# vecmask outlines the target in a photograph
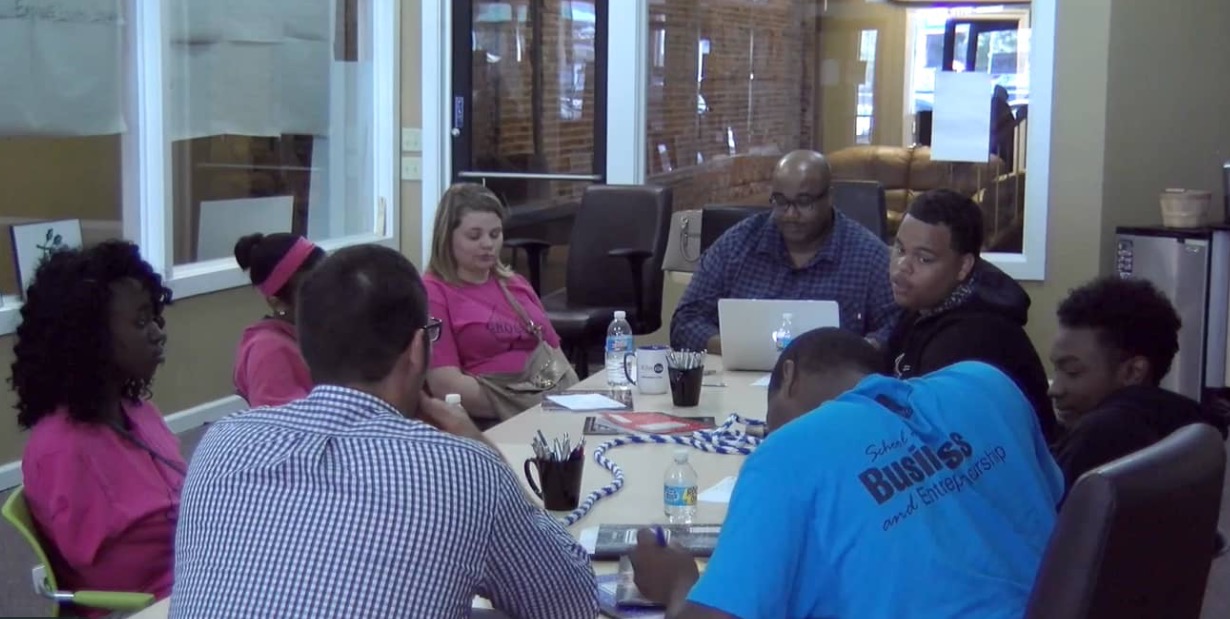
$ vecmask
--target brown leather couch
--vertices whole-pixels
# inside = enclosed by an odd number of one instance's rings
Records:
[[[894,234],[910,201],[918,194],[933,189],[948,188],[974,198],[984,209],[985,250],[1019,252],[1021,248],[1021,232],[1024,173],[1010,171],[1000,158],[992,156],[988,163],[939,162],[931,160],[929,146],[908,147],[861,145],[846,148],[827,154],[836,180],[876,180],[885,188],[890,234]]]

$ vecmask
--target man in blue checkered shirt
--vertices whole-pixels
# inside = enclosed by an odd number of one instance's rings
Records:
[[[800,150],[789,153],[778,162],[772,181],[771,211],[751,216],[724,233],[701,257],[701,262],[671,320],[671,342],[673,347],[721,353],[718,317],[719,298],[832,300],[838,303],[842,328],[856,332],[879,346],[885,342],[900,312],[894,301],[888,277],[889,249],[867,229],[834,209],[829,194],[832,173],[824,157],[813,151]]]
[[[224,419],[211,428],[194,454],[184,487],[176,538],[175,579],[169,616],[175,619],[468,617],[475,594],[488,598],[496,609],[519,619],[590,619],[597,614],[596,585],[587,554],[555,520],[529,500],[511,469],[463,413],[421,394],[432,342],[439,336],[440,321],[428,317],[425,288],[412,264],[394,250],[371,245],[341,249],[312,271],[298,289],[297,320],[301,351],[317,386],[305,399],[281,407],[256,409]]]

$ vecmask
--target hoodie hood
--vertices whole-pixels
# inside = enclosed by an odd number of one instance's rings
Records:
[[[1114,411],[1118,415],[1130,415],[1161,437],[1166,436],[1183,426],[1200,422],[1212,424],[1225,436],[1227,432],[1226,420],[1222,416],[1205,409],[1197,402],[1187,397],[1159,387],[1145,386],[1134,386],[1119,389],[1106,398],[1096,409],[1101,410]]]
[[[271,337],[279,338],[288,337],[293,341],[297,341],[295,326],[287,321],[274,318],[265,318],[248,326],[242,334],[240,345],[241,349],[255,340]]]
[[[1028,316],[1031,300],[1028,294],[1015,280],[987,261],[979,259],[976,264],[971,275],[972,281],[972,290],[967,300],[954,308],[935,314],[939,316],[963,312],[980,312],[991,313],[1008,318],[1022,326],[1027,324]]]

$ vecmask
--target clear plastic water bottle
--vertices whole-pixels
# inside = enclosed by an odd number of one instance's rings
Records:
[[[626,388],[630,385],[624,370],[624,361],[626,353],[633,352],[634,348],[633,336],[630,324],[627,320],[625,311],[615,311],[613,321],[609,324],[605,345],[605,368],[608,386],[615,388]]]
[[[668,467],[664,480],[664,510],[669,522],[673,524],[690,524],[696,515],[698,494],[697,473],[688,460],[688,451],[684,449],[675,450],[673,464]]]
[[[774,331],[772,335],[777,351],[781,352],[790,344],[794,337],[792,323],[793,314],[789,313],[783,313],[782,322],[778,329]]]

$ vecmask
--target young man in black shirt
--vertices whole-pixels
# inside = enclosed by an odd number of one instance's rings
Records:
[[[984,235],[981,208],[967,197],[946,189],[923,193],[912,202],[898,230],[891,255],[890,278],[894,300],[904,311],[886,345],[887,365],[898,378],[918,377],[962,361],[983,361],[1006,373],[1026,396],[1035,410],[1043,436],[1049,441],[1056,440],[1059,428],[1047,390],[1047,377],[1041,360],[1024,330],[1031,298],[1013,279],[979,257]]]
[[[1194,400],[1161,388],[1159,383],[1166,376],[1179,349],[1178,337],[1181,321],[1170,301],[1147,280],[1112,277],[1100,278],[1072,291],[1057,309],[1059,327],[1049,356],[1056,370],[1050,392],[1062,422],[1070,431],[1053,449],[1069,489],[1084,472],[1154,444],[1184,425],[1203,422],[1212,424],[1225,434],[1225,421],[1202,409]]]

